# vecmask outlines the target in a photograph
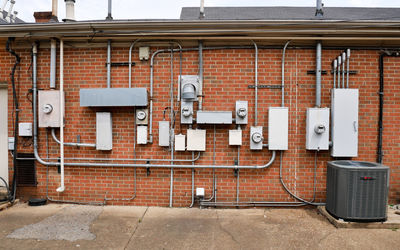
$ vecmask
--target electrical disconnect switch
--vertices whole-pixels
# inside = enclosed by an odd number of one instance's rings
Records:
[[[263,130],[262,126],[252,126],[250,129],[250,149],[253,150],[262,150],[263,146],[263,135],[262,137]]]
[[[236,117],[236,124],[247,124],[248,122],[248,102],[246,101],[236,101],[236,113],[235,111]]]

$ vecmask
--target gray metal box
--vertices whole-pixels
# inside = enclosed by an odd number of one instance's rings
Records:
[[[112,124],[111,113],[109,112],[97,112],[96,115],[96,149],[99,150],[112,150]]]
[[[329,126],[330,112],[329,108],[307,108],[306,132],[306,149],[311,150],[329,150]]]
[[[236,124],[247,124],[248,122],[248,101],[236,101],[235,118],[236,116]]]
[[[193,122],[193,102],[189,102],[181,101],[181,124],[192,124]]]
[[[60,91],[56,90],[52,90],[48,91],[38,91],[38,107],[39,127],[46,127],[59,128],[61,123],[60,122]],[[65,110],[62,111],[65,112]]]
[[[170,122],[168,121],[159,121],[159,146],[169,146],[170,144]]]
[[[185,151],[186,149],[186,136],[182,134],[177,134],[179,135],[175,135],[175,144],[174,142],[175,147],[175,151]]]
[[[143,125],[139,125],[138,127],[137,125],[137,144],[147,144],[147,134],[148,134],[147,130],[147,126]]]
[[[187,131],[187,150],[190,151],[205,151],[206,149],[206,130],[202,130],[196,129],[197,130],[189,129]]]
[[[80,106],[87,107],[111,107],[134,106],[148,106],[148,97],[146,88],[99,88],[97,89],[80,89]]]
[[[389,184],[389,167],[377,163],[342,160],[328,162],[327,172],[326,203],[326,209],[335,216],[345,220],[384,221],[387,216],[387,208]]]
[[[230,111],[197,111],[196,122],[198,124],[232,124],[232,112]]]
[[[288,107],[269,107],[268,134],[268,144],[269,150],[288,150]]]
[[[136,115],[135,119],[136,125],[147,125],[148,123],[148,109],[136,109]]]
[[[31,137],[32,135],[32,123],[28,122],[29,123],[24,122],[23,123],[19,123],[19,130],[18,135],[24,137]]]
[[[358,89],[332,89],[331,98],[332,105],[331,106],[332,112],[331,116],[332,126],[332,145],[331,156],[336,157],[358,157],[358,117],[359,93]]]
[[[262,150],[263,146],[263,127],[261,126],[252,126],[250,129],[250,149],[253,150]]]

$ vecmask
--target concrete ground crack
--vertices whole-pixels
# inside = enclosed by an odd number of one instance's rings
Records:
[[[126,250],[129,244],[133,238],[140,224],[142,223],[143,219],[149,208],[148,206],[139,220],[132,234],[124,248],[124,250]]]
[[[228,230],[223,227],[219,218],[218,211],[216,211],[217,221],[220,228],[220,229],[228,235],[229,235],[232,240],[241,248],[241,245],[239,241],[235,238],[233,234],[231,234]]]

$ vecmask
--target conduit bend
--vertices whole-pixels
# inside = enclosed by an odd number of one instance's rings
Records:
[[[284,107],[285,93],[285,62],[286,50],[291,41],[289,39],[284,46],[282,54],[282,63],[281,68],[282,70],[281,75],[282,82],[281,86],[282,90],[282,94],[281,99],[282,99],[281,104],[282,107]]]
[[[95,148],[96,146],[96,144],[82,143],[74,143],[64,142],[64,146],[68,146],[83,147],[91,147]],[[56,137],[55,130],[53,127],[51,130],[51,133],[53,140],[59,144],[61,144],[61,141]]]

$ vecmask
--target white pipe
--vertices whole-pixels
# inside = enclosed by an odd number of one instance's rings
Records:
[[[63,192],[65,191],[64,178],[64,96],[63,92],[64,92],[63,88],[64,80],[64,74],[63,70],[64,62],[63,63],[64,57],[64,51],[63,40],[60,40],[60,93],[60,99],[59,97],[60,105],[59,103],[60,109],[60,159],[61,181],[60,187],[58,187],[56,191],[59,192]]]
[[[334,88],[336,88],[336,78],[337,64],[337,59],[335,59],[333,65],[334,80]]]
[[[342,54],[342,87],[345,88],[345,70],[346,54],[344,51]]]
[[[57,17],[58,15],[58,0],[52,0],[52,15],[53,17]]]
[[[200,18],[204,18],[205,14],[204,5],[204,0],[201,0],[200,3]]]
[[[75,21],[75,13],[74,8],[75,0],[65,0],[66,8],[66,18],[65,16],[66,21]]]
[[[350,64],[349,66],[350,61],[349,63],[350,55],[350,49],[347,49],[347,54],[346,52],[347,56],[347,71],[346,82],[347,80],[346,85],[346,87],[349,88],[349,68]]]
[[[7,22],[11,22],[10,15],[11,17],[12,10],[14,6],[15,2],[16,1],[12,0],[10,1],[10,5],[9,10],[5,18],[5,19]]]
[[[2,11],[4,11],[6,6],[8,2],[8,0],[5,0],[3,4],[3,5],[0,10],[0,15],[1,13],[3,20],[5,17],[4,12]]]
[[[338,80],[338,88],[341,88],[341,76],[340,78],[341,72],[340,68],[341,66],[341,62],[342,64],[341,60],[341,56],[340,55],[337,59],[338,63],[338,68],[337,66],[338,72],[337,70]]]
[[[55,39],[53,39],[51,40],[50,63],[50,87],[51,89],[55,89],[56,87],[56,55],[57,43]]]

